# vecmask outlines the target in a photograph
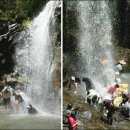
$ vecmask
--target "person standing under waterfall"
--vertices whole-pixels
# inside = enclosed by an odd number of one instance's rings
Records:
[[[15,102],[14,103],[15,107],[15,111],[18,112],[19,112],[22,107],[22,104],[24,100],[23,99],[20,93],[22,91],[18,90],[14,93],[13,94],[14,98],[15,96]]]
[[[86,89],[87,93],[90,89],[94,89],[94,87],[93,83],[91,79],[87,77],[83,77],[82,81],[85,82],[86,86]]]
[[[7,87],[3,87],[5,88],[1,91],[2,93],[3,101],[5,108],[5,110],[9,110],[10,108],[10,104],[11,92],[9,88]]]

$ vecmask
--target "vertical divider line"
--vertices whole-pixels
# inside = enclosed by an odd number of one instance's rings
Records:
[[[63,120],[62,122],[63,118],[63,0],[61,0],[61,130],[63,129]]]

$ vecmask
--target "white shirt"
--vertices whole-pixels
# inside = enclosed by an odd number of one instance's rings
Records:
[[[122,69],[122,68],[121,64],[118,64],[117,67],[118,71],[121,71]]]

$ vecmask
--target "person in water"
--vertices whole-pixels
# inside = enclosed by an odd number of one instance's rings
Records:
[[[33,114],[37,114],[39,112],[35,109],[37,108],[34,108],[31,104],[27,106],[28,112],[28,114],[32,115]]]
[[[5,88],[1,91],[3,99],[3,103],[5,107],[6,110],[10,109],[10,104],[11,92],[9,88],[7,87],[3,87]]]
[[[13,95],[15,99],[14,103],[16,111],[17,112],[19,112],[23,102],[24,101],[20,93],[22,91],[18,90],[14,92]]]

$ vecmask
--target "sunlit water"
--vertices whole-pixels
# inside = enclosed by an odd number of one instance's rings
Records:
[[[17,41],[16,52],[15,56],[16,62],[15,72],[17,70],[22,76],[26,77],[30,81],[29,82],[26,86],[26,92],[24,92],[28,95],[29,99],[29,102],[41,112],[51,113],[56,114],[60,114],[60,99],[59,92],[54,92],[54,87],[52,82],[53,78],[53,73],[55,69],[55,64],[53,52],[52,40],[55,41],[55,39],[51,39],[50,32],[51,34],[51,23],[55,23],[55,17],[54,13],[56,8],[60,6],[58,1],[49,1],[39,15],[32,21],[27,30],[22,32],[18,38]]]
[[[101,94],[106,93],[106,88],[112,85],[114,81],[114,75],[115,71],[114,68],[113,49],[113,43],[111,42],[112,34],[112,28],[110,16],[110,9],[107,1],[80,1],[78,2],[77,3],[77,11],[79,15],[78,17],[78,21],[80,30],[79,29],[80,35],[78,39],[79,41],[79,48],[78,52],[80,57],[79,60],[80,60],[79,65],[78,64],[79,68],[80,69],[76,70],[76,74],[80,76],[81,78],[84,77],[90,77],[93,82],[95,86],[95,89]],[[84,91],[85,85],[81,84],[81,93],[82,93],[86,92]]]

